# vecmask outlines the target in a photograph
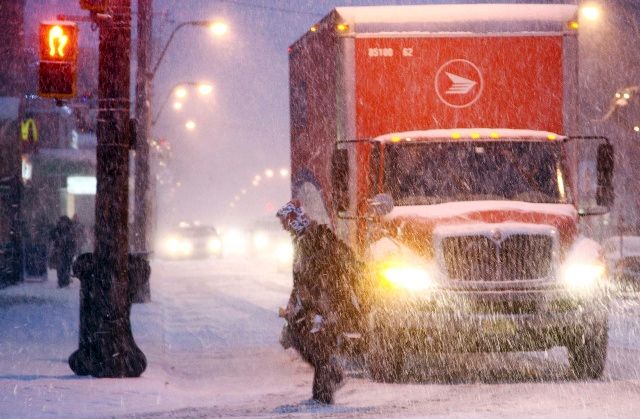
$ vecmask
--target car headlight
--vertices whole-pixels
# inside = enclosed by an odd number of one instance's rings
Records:
[[[164,242],[164,249],[167,254],[173,256],[184,255],[188,255],[192,254],[193,250],[193,244],[188,240],[177,237],[171,236],[166,238]]]
[[[245,253],[246,249],[245,235],[241,231],[237,230],[229,230],[225,232],[223,238],[223,242],[225,247],[225,251],[228,251],[232,253],[238,253],[240,254]]]
[[[208,240],[207,247],[209,251],[214,253],[220,251],[222,247],[222,243],[220,239],[218,238],[212,238]]]
[[[562,272],[562,280],[565,286],[572,291],[583,292],[591,291],[598,287],[602,278],[604,277],[606,269],[603,264],[597,262],[593,263],[572,263],[565,267]]]
[[[175,237],[170,237],[164,240],[164,248],[167,253],[171,254],[175,254],[179,252],[180,248],[180,240],[179,240]]]
[[[256,233],[254,237],[253,238],[253,245],[255,249],[260,250],[264,250],[269,244],[269,239],[266,234],[262,233]]]
[[[398,263],[396,264],[387,264],[381,267],[380,274],[385,281],[390,285],[396,288],[401,288],[410,291],[422,291],[432,288],[434,285],[432,274],[426,268],[408,263]]]

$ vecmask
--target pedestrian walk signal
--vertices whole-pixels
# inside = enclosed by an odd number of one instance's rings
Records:
[[[62,99],[74,97],[76,93],[78,38],[78,28],[76,23],[63,21],[41,22],[39,35],[40,43],[40,52],[39,75],[38,92],[39,96]]]

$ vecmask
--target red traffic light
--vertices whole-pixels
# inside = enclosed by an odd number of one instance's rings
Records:
[[[54,61],[75,62],[77,57],[78,41],[78,31],[77,24],[73,22],[42,22],[40,25],[40,61]]]

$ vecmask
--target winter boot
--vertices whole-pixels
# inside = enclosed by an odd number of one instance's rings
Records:
[[[333,404],[334,392],[332,383],[326,368],[319,367],[315,369],[314,373],[312,395],[313,400],[323,404]]]
[[[344,375],[338,361],[332,358],[327,364],[316,368],[314,372],[313,391],[313,399],[321,403],[328,404],[333,404],[335,392],[344,385]]]

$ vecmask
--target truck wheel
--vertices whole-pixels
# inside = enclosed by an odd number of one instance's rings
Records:
[[[571,370],[577,379],[596,379],[600,378],[605,368],[608,340],[608,330],[606,321],[601,323],[597,323],[588,326],[575,334],[567,346],[569,357],[569,362]]]
[[[405,342],[392,334],[376,331],[369,338],[369,342],[367,350],[367,368],[372,379],[376,381],[387,382],[396,382],[400,380],[402,376],[404,365],[404,356],[406,351]]]

